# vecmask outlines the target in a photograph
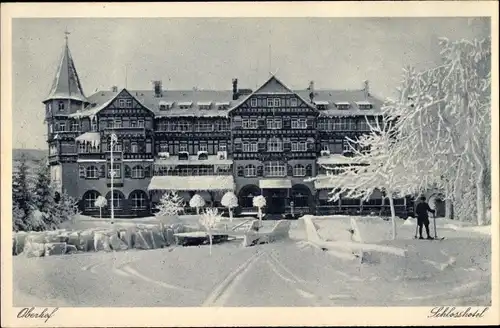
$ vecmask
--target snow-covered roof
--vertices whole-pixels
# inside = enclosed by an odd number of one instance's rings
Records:
[[[189,101],[185,102],[179,102],[178,105],[180,106],[187,107],[191,107],[193,103],[192,101]]]
[[[234,190],[234,181],[233,176],[229,175],[219,176],[153,176],[147,190],[173,190],[184,191],[223,190]]]
[[[368,101],[364,100],[365,101],[358,101],[357,100],[356,105],[360,106],[358,105],[372,105],[372,103]]]
[[[329,103],[328,101],[318,100],[313,102],[315,103],[313,104],[320,105],[328,105]]]
[[[72,56],[71,55],[67,41],[62,53],[60,62],[57,69],[48,97],[44,101],[59,99],[72,99],[89,103],[83,91]]]
[[[335,102],[335,105],[337,106],[341,106],[350,105],[350,102],[346,101],[339,101]]]
[[[178,156],[175,155],[165,159],[156,159],[154,164],[161,165],[229,165],[233,164],[233,160],[229,159],[220,159],[215,155],[209,155],[207,159],[203,160],[198,159],[198,156],[194,155],[189,156],[188,160],[179,160]]]
[[[332,189],[332,190],[337,187],[334,182],[333,177],[328,175],[318,175],[314,181],[314,187],[317,189]]]
[[[200,101],[196,103],[198,104],[196,105],[201,106],[211,106],[212,102],[210,101]]]
[[[170,101],[160,100],[159,103],[160,106],[172,106],[174,102],[172,101]]]
[[[100,145],[100,133],[98,132],[87,132],[81,135],[74,139],[78,142],[88,142],[92,144],[92,146],[97,147]]]
[[[230,102],[216,102],[216,106],[229,106],[230,104]]]
[[[352,157],[347,157],[343,155],[339,154],[332,154],[328,156],[322,156],[318,157],[317,162],[317,163],[321,165],[334,164],[348,164],[353,163],[353,161]]]
[[[262,189],[271,189],[282,188],[286,188],[288,189],[292,187],[291,181],[288,179],[261,179],[263,180],[259,180],[259,187]]]

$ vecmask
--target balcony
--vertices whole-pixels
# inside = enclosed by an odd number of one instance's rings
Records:
[[[91,160],[95,160],[104,159],[105,157],[104,153],[100,152],[80,152],[82,153],[78,153],[78,159]]]
[[[124,152],[122,158],[125,159],[153,159],[154,157],[155,156],[151,153],[134,153]]]
[[[144,138],[149,135],[151,134],[151,130],[147,129],[144,127],[117,127],[113,128],[109,127],[111,128],[104,128],[103,133],[105,137],[108,137],[113,133],[117,135],[117,137],[135,137],[139,136]]]
[[[79,131],[55,131],[51,133],[50,133],[47,141],[58,140],[63,140],[74,139],[83,133]],[[56,137],[57,135],[57,139]]]

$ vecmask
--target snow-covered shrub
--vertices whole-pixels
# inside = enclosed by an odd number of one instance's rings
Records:
[[[199,214],[200,210],[204,205],[205,207],[205,200],[199,194],[195,194],[191,199],[189,203],[190,207],[196,209],[197,214]]]
[[[223,196],[221,200],[221,204],[229,210],[230,219],[232,222],[233,218],[233,209],[237,207],[238,207],[238,199],[235,194],[231,191],[227,191]]]
[[[210,256],[212,253],[212,232],[218,223],[222,220],[222,216],[219,214],[217,209],[215,208],[207,208],[202,215],[199,221],[201,225],[205,228],[209,236],[210,250]]]
[[[266,206],[266,200],[264,196],[261,195],[253,197],[252,203],[253,201],[253,206],[254,206],[258,208],[259,222],[261,227],[262,225],[262,218],[263,214],[262,212],[262,208]]]
[[[101,196],[98,196],[94,204],[95,206],[99,208],[100,219],[101,217],[102,219],[102,208],[106,206],[107,206],[107,202],[106,198],[100,195]]]
[[[165,193],[161,198],[159,203],[155,208],[159,210],[155,215],[161,223],[162,229],[163,231],[163,226],[172,226],[182,224],[182,222],[179,218],[179,213],[184,210],[184,200],[175,192],[171,192],[169,193]]]

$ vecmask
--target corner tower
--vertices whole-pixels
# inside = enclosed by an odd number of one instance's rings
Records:
[[[64,188],[65,191],[72,196],[76,195],[76,188],[75,183],[77,175],[76,160],[76,155],[77,151],[76,147],[75,138],[80,134],[81,126],[78,120],[70,119],[69,115],[87,106],[89,102],[85,96],[78,75],[69,47],[68,37],[69,33],[65,31],[65,42],[57,70],[50,90],[48,95],[43,102],[45,106],[45,121],[47,124],[47,140],[49,151],[49,163],[51,167],[51,178],[56,188],[60,191]]]

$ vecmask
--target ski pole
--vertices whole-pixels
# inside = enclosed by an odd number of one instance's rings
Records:
[[[433,215],[434,227],[435,239],[439,238],[438,237],[437,235],[436,222],[436,216],[434,212]]]

